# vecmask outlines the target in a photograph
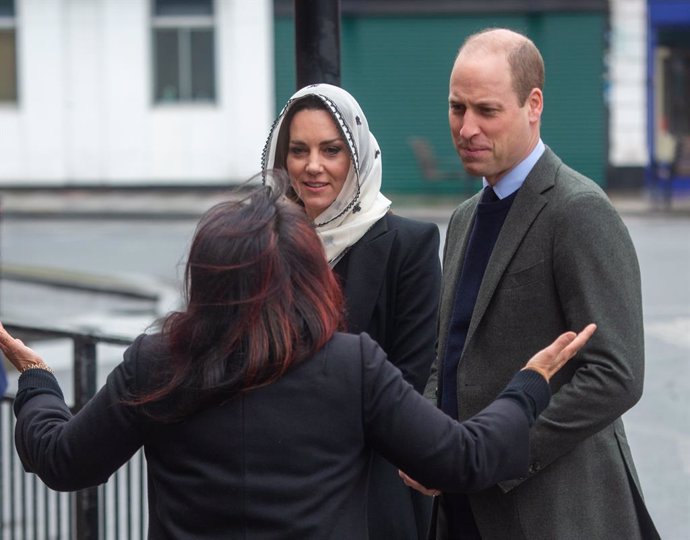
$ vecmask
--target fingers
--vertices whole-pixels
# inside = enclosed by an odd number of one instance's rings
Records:
[[[579,333],[571,332],[567,332],[561,335],[556,342],[559,346],[563,345],[562,350],[556,355],[556,364],[558,369],[577,354],[582,347],[586,344],[596,329],[596,324],[589,324]]]
[[[15,351],[19,351],[23,349],[30,350],[20,339],[12,337],[0,322],[0,349],[4,352]]]
[[[0,322],[0,350],[13,365],[20,371],[28,364],[42,363],[42,358],[20,340],[12,337]]]
[[[596,324],[592,323],[584,328],[581,332],[577,333],[570,331],[561,334],[547,349],[553,349],[549,352],[564,356],[566,360],[572,358],[588,341],[596,329]]]
[[[423,494],[429,496],[436,496],[440,494],[440,490],[432,489],[427,488],[407,475],[407,474],[400,470],[398,472],[400,477],[407,486],[418,491]]]
[[[562,366],[570,357],[564,352],[571,343],[576,339],[576,332],[569,331],[562,334],[548,346],[543,349],[533,356],[527,363],[525,367],[538,371],[548,382],[552,375],[559,370]]]
[[[547,347],[546,347],[545,351],[556,356],[566,349],[575,339],[577,335],[574,331],[569,331],[562,334],[553,342]]]
[[[15,350],[19,347],[24,346],[24,344],[14,338],[3,329],[0,332],[0,348],[3,352],[7,352]]]
[[[564,362],[573,357],[585,345],[596,330],[596,324],[593,323],[586,326],[580,333],[576,334],[569,332],[569,334],[573,334],[575,336],[570,341],[563,349],[561,353]]]
[[[586,344],[596,329],[596,324],[588,324],[579,334],[571,331],[561,334],[551,345],[540,351],[529,360],[525,367],[531,369],[535,370],[542,374],[547,381]]]
[[[13,337],[8,334],[1,322],[0,325],[0,346],[3,346],[12,342],[13,341]]]
[[[575,352],[579,351],[588,341],[597,329],[597,324],[591,323],[584,328],[574,339],[569,346],[569,348],[575,349]]]

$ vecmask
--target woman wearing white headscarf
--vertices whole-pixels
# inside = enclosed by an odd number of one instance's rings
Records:
[[[424,388],[435,353],[436,315],[441,276],[439,256],[439,233],[436,225],[399,217],[390,211],[391,202],[381,193],[382,157],[380,148],[357,101],[342,88],[326,84],[316,84],[301,89],[290,98],[272,127],[262,155],[262,168],[287,170],[291,183],[291,196],[304,207],[323,243],[329,263],[340,279],[345,293],[347,330],[353,333],[366,332],[380,344],[408,382],[420,393]],[[374,455],[370,472],[368,507],[370,539],[413,540],[425,537],[430,515],[430,499],[404,486],[395,467]]]

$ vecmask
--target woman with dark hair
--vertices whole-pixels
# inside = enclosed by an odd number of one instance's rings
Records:
[[[25,468],[56,490],[76,490],[103,483],[143,445],[148,465],[149,539],[367,539],[365,492],[370,451],[376,451],[426,485],[446,491],[475,490],[525,473],[528,465],[528,429],[550,398],[548,379],[583,346],[595,328],[592,324],[580,334],[566,333],[528,362],[493,404],[465,423],[456,423],[413,390],[371,337],[339,333],[342,296],[327,264],[319,240],[303,211],[270,188],[260,188],[241,200],[218,205],[202,216],[192,243],[186,269],[186,309],[167,316],[159,333],[137,337],[98,394],[73,417],[46,362],[0,326],[0,349],[21,373],[15,404],[17,450]]]
[[[400,369],[405,380],[421,393],[425,387],[435,355],[436,321],[441,275],[439,252],[439,233],[437,225],[398,216],[391,211],[391,202],[382,193],[382,152],[356,99],[342,88],[327,84],[316,84],[301,89],[292,96],[274,123],[265,146],[262,158],[263,169],[279,169],[287,172],[291,182],[289,196],[302,205],[323,242],[328,260],[344,288],[347,331],[355,333],[366,332],[383,348],[391,362]],[[369,536],[376,540],[416,540],[426,538],[431,512],[431,499],[405,486],[399,477],[396,467],[375,454],[370,469],[368,500]]]

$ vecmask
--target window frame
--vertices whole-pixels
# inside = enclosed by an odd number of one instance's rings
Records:
[[[218,104],[218,61],[216,15],[217,11],[215,1],[211,2],[212,14],[174,14],[156,15],[156,0],[151,0],[151,28],[150,39],[151,61],[150,73],[151,77],[151,98],[153,106],[183,106],[214,105]],[[157,32],[160,30],[173,30],[177,31],[176,42],[178,49],[177,71],[179,96],[174,100],[158,99],[159,90],[158,69]],[[212,97],[208,99],[194,99],[193,75],[194,69],[192,59],[192,34],[193,30],[210,30],[211,34],[213,58],[212,63]]]
[[[14,96],[7,99],[0,98],[0,107],[14,107],[19,104],[20,96],[19,71],[18,33],[17,14],[16,0],[12,0],[12,5],[11,14],[4,14],[0,13],[0,32],[8,31],[12,33],[13,40],[14,66]]]

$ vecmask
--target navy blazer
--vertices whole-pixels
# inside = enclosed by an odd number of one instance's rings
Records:
[[[378,345],[366,335],[336,334],[318,354],[292,368],[279,381],[207,408],[176,423],[160,423],[143,414],[141,408],[127,405],[122,401],[152,386],[154,377],[169,361],[167,347],[160,335],[141,336],[125,351],[125,359],[109,376],[103,389],[73,418],[53,375],[43,370],[30,370],[21,375],[16,404],[16,447],[26,469],[36,473],[54,490],[76,490],[102,483],[142,445],[145,450],[148,476],[149,538],[156,539],[367,539],[365,489],[371,448],[424,483],[447,491],[480,489],[501,480],[524,474],[528,463],[528,426],[548,401],[549,391],[544,379],[533,371],[520,371],[512,382],[513,389],[463,425],[446,416],[405,382]],[[175,407],[175,394],[156,406]]]
[[[371,227],[367,233],[350,248],[346,257],[333,268],[338,275],[345,276],[344,291],[346,302],[347,331],[353,333],[367,332],[385,351],[389,360],[401,370],[404,378],[420,392],[424,390],[435,355],[437,314],[441,280],[441,268],[439,254],[439,231],[435,224],[401,217],[389,212]]]
[[[389,212],[372,226],[349,250],[345,257],[333,269],[343,279],[348,331],[355,333],[366,332],[384,349],[390,361],[400,369],[405,379],[421,393],[429,376],[435,353],[437,315],[441,278],[439,251],[439,231],[435,224],[404,218]],[[369,533],[375,539],[416,540],[426,538],[431,514],[431,499],[403,485],[396,468],[378,456],[374,456],[370,469],[368,500]]]

